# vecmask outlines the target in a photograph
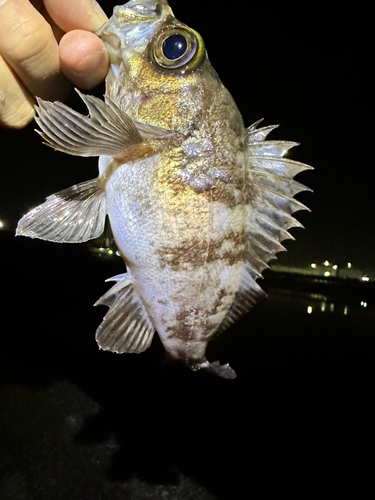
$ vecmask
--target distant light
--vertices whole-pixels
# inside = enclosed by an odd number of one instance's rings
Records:
[[[312,306],[308,306],[307,309],[307,313],[310,314],[314,311],[313,310]]]
[[[335,307],[333,302],[332,304],[331,302],[330,307],[330,312],[334,312],[334,307]]]
[[[321,312],[323,312],[323,314],[326,310],[326,303],[323,301],[321,304]]]
[[[338,267],[337,265],[333,265],[332,267],[335,271],[336,269],[337,271]]]
[[[112,255],[113,254],[113,250],[109,249],[108,252],[109,255]]]
[[[324,261],[324,266],[328,267],[330,264],[331,263],[327,260]]]
[[[315,264],[317,263],[311,263],[310,266],[312,269],[315,269],[317,265]]]
[[[362,307],[366,308],[367,306],[367,302],[363,301],[360,302],[362,303],[360,303]]]
[[[0,229],[4,228],[4,223],[1,219],[0,222]]]
[[[349,262],[348,261],[347,266],[349,269],[352,267],[352,264]]]
[[[346,304],[344,307],[344,315],[346,316],[348,313],[348,307]]]
[[[361,279],[363,282],[367,282],[371,279],[367,276],[365,275],[361,277]]]
[[[325,271],[327,272],[324,272],[324,276],[326,277],[330,276],[331,273],[329,271]]]

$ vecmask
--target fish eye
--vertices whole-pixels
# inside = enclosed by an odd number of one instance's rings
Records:
[[[179,69],[183,71],[191,70],[197,68],[203,61],[205,57],[205,50],[204,43],[199,34],[190,28],[177,26],[175,27],[164,29],[157,36],[152,47],[152,55],[155,62],[163,68],[172,69]]]
[[[164,56],[169,60],[173,60],[182,57],[186,53],[187,47],[187,40],[183,35],[179,34],[173,34],[164,40],[162,47]]]

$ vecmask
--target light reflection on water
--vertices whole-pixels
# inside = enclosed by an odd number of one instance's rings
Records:
[[[272,298],[278,302],[282,301],[285,305],[293,301],[293,309],[300,314],[303,312],[308,315],[327,314],[331,314],[343,316],[358,315],[366,315],[373,313],[374,304],[366,300],[357,300],[350,297],[346,299],[343,297],[335,297],[314,293],[308,293],[279,289],[273,289],[268,292]]]

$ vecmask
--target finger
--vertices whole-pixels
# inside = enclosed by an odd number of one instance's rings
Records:
[[[51,28],[40,13],[32,6],[28,0],[1,0],[0,5],[0,53],[23,83],[32,96],[37,95],[45,99],[52,100],[65,97],[70,87],[67,80],[60,70],[58,46]],[[11,89],[5,89],[6,94]]]
[[[34,100],[33,98],[4,59],[0,55],[0,125],[2,126],[14,128],[22,128],[28,124],[32,119],[34,115]]]
[[[67,78],[74,83],[75,86],[86,89],[91,88],[103,81],[108,71],[109,63],[108,54],[102,41],[95,35],[87,31],[79,30],[74,30],[65,34],[61,40],[59,45],[60,53],[60,64],[63,71]]]
[[[64,34],[64,32],[53,20],[45,7],[43,0],[29,0],[34,7],[38,10],[50,25],[51,27],[56,40],[57,40],[58,43]]]
[[[66,32],[76,29],[81,29],[93,32],[100,28],[105,23],[108,18],[98,3],[94,0],[44,0],[44,4],[51,17],[60,28]]]

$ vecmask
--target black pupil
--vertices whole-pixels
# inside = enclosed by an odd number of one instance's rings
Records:
[[[184,36],[180,34],[175,34],[170,36],[164,41],[163,46],[163,52],[166,58],[172,60],[176,59],[182,56],[186,52],[187,46],[187,42]]]

